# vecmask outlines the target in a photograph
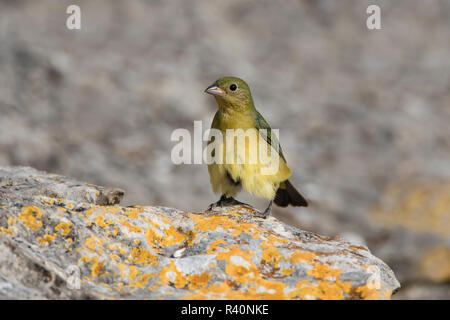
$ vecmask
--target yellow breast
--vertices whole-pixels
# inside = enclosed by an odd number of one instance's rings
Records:
[[[227,188],[227,171],[234,181],[240,181],[244,189],[251,194],[269,199],[273,199],[280,183],[290,178],[291,172],[285,162],[271,146],[260,136],[258,131],[253,125],[253,121],[236,117],[231,118],[221,122],[220,126],[223,136],[221,143],[216,145],[215,152],[215,158],[216,164],[211,164],[208,169],[210,173],[211,181],[214,191],[218,192]]]

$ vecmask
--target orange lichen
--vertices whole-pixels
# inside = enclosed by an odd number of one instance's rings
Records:
[[[169,243],[173,245],[181,243],[186,240],[186,236],[183,234],[179,232],[172,226],[168,227],[170,228],[164,229],[165,238],[164,238],[166,243],[169,244]]]
[[[268,248],[270,249],[265,249],[262,253],[263,260],[267,263],[271,265],[272,265],[273,268],[279,268],[279,262],[283,260],[283,258],[279,252],[274,248]]]
[[[40,200],[42,204],[43,204],[47,207],[53,206],[55,202],[53,199],[42,199]]]
[[[40,244],[42,246],[46,244],[50,244],[55,238],[56,237],[48,234],[46,234],[42,237],[38,237],[37,240]]]
[[[117,262],[121,259],[120,258],[117,254],[110,254],[109,256],[111,260],[112,261]]]
[[[266,280],[259,277],[255,285],[256,290],[251,290],[250,292],[254,299],[261,299],[265,300],[270,299],[286,299],[286,296],[284,292],[287,284],[277,281]]]
[[[193,219],[195,225],[195,229],[200,231],[205,232],[215,231],[219,227],[225,230],[230,230],[228,229],[233,228],[236,223],[231,219],[225,216],[214,216],[206,218],[200,215],[192,214],[188,215]]]
[[[261,249],[264,249],[276,247],[281,245],[288,244],[289,242],[289,240],[277,237],[272,235],[268,235],[266,238],[266,239],[260,246]]]
[[[226,231],[231,232],[233,237],[237,237],[242,234],[247,234],[251,236],[255,240],[259,239],[261,230],[254,227],[254,224],[241,222],[228,216],[213,216],[205,217],[200,215],[194,214],[190,214],[190,216],[194,222],[195,226],[195,230],[206,232],[214,231],[219,228]]]
[[[0,235],[7,235],[14,236],[14,232],[11,230],[13,229],[7,228],[0,226]]]
[[[98,276],[101,272],[104,266],[104,262],[100,263],[98,258],[96,256],[93,260],[94,263],[93,264],[91,267],[91,274],[94,278]]]
[[[244,251],[233,246],[234,247],[230,250],[222,252],[217,255],[217,260],[224,260],[228,262],[230,262],[232,257],[238,256],[244,259],[245,261],[250,262],[251,258],[254,254],[254,252],[250,250],[246,251]]]
[[[233,237],[238,237],[239,235],[244,233],[250,235],[254,240],[258,240],[260,237],[259,233],[262,232],[262,231],[254,227],[254,224],[246,223],[236,223],[238,227],[238,228],[233,229],[231,233]]]
[[[293,269],[285,269],[281,270],[281,273],[286,276],[288,276],[294,273],[296,271]]]
[[[332,269],[326,265],[322,264],[315,264],[313,269],[307,271],[307,275],[309,275],[317,279],[323,279],[331,281],[336,281],[339,277],[342,272],[342,270],[334,269]]]
[[[153,266],[157,264],[158,262],[158,257],[155,255],[150,254],[150,252],[141,248],[135,248],[131,251],[130,256],[130,260],[131,260],[133,264],[140,264],[144,266]]]
[[[86,239],[85,245],[87,248],[93,251],[98,251],[99,253],[103,253],[102,247],[103,245],[103,240],[99,238],[93,237]]]
[[[142,230],[138,227],[134,226],[124,219],[123,219],[119,221],[119,223],[127,227],[130,233],[131,232],[142,233]]]
[[[138,275],[143,272],[139,270],[134,266],[129,266],[129,280],[134,280],[137,276]]]
[[[170,264],[161,270],[159,277],[160,281],[158,282],[162,285],[170,285],[175,287],[176,288],[182,288],[186,286],[187,282],[186,277],[181,274],[181,273],[176,267],[173,261],[170,261]]]
[[[145,237],[150,247],[157,248],[160,246],[158,242],[162,241],[162,237],[157,236],[156,232],[150,227],[146,229]]]
[[[306,273],[317,280],[317,284],[311,283],[310,281],[306,280],[299,281],[296,286],[297,289],[290,293],[289,296],[292,300],[294,298],[309,299],[321,299],[330,300],[343,299],[345,295],[350,293],[351,285],[348,283],[342,282],[339,278],[343,270],[332,269],[326,265],[315,263],[313,263],[313,268]]]
[[[94,210],[94,208],[92,207],[89,209],[85,210],[85,213],[88,217],[91,216]]]
[[[343,296],[342,292],[332,287],[329,287],[329,283],[319,280],[317,284],[314,284],[307,280],[302,280],[297,283],[295,290],[289,294],[289,298],[294,299],[298,298],[310,300],[315,299],[325,299],[329,300],[342,299]]]
[[[106,228],[108,226],[107,224],[103,222],[103,216],[99,215],[100,216],[95,217],[94,221],[98,226],[102,228]]]
[[[224,240],[218,239],[217,239],[210,245],[206,252],[208,254],[213,254],[217,253],[220,244],[221,245],[227,245],[227,244]]]
[[[125,264],[119,263],[116,265],[119,270],[120,270],[121,274],[121,278],[124,279],[125,279],[126,275],[126,269],[125,271],[126,267]]]
[[[240,290],[236,290],[236,284],[232,281],[226,280],[219,284],[215,284],[204,288],[199,288],[193,292],[190,292],[184,299],[238,299],[243,300],[282,299],[287,299],[285,292],[286,286],[283,282],[266,280],[257,275],[250,285],[246,288],[241,288]]]
[[[136,289],[141,288],[139,289],[144,289],[146,286],[150,278],[154,277],[157,275],[153,273],[149,273],[151,274],[144,274],[136,279],[135,281],[130,281],[128,285],[129,285],[129,287]]]
[[[19,220],[21,220],[27,228],[31,229],[35,231],[36,231],[42,227],[42,221],[38,220],[42,218],[42,213],[38,207],[34,206],[26,206],[21,208],[23,213],[18,216]]]
[[[107,246],[109,250],[114,251],[118,250],[120,251],[121,249],[119,244],[116,244],[108,243]]]
[[[298,263],[305,262],[309,264],[312,262],[316,254],[312,253],[299,251],[295,251],[291,256],[290,261],[295,264]]]
[[[159,249],[164,247],[178,245],[186,241],[188,246],[193,241],[194,235],[193,231],[189,231],[185,234],[179,232],[172,226],[163,230],[164,236],[160,236],[154,231],[152,227],[147,228],[145,235],[146,240],[151,247],[159,251]]]
[[[358,294],[362,298],[360,299],[371,300],[376,300],[380,299],[380,293],[375,287],[370,285],[371,284],[367,284],[365,285],[354,289],[354,292]]]
[[[187,277],[188,281],[188,288],[191,290],[203,289],[206,288],[209,283],[211,277],[210,272],[206,271],[199,275],[192,275]]]
[[[56,224],[55,228],[54,228],[56,232],[61,232],[59,233],[63,236],[67,236],[70,232],[70,228],[69,224],[62,222],[57,225]]]
[[[113,230],[111,234],[114,236],[117,236],[119,232],[119,228],[115,226],[113,226]]]
[[[136,206],[134,207],[128,208],[124,208],[123,212],[128,218],[133,220],[138,218],[140,213],[144,212],[143,208],[141,207]]]
[[[217,260],[224,260],[228,262],[228,264],[225,269],[226,274],[232,277],[236,283],[241,284],[247,284],[259,274],[259,269],[252,263],[251,258],[254,254],[252,250],[247,251],[243,251],[237,248],[228,251],[222,252],[217,255]]]

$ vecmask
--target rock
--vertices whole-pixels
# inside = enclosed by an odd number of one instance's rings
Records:
[[[391,269],[364,246],[351,244],[339,238],[329,238],[294,228],[272,217],[262,219],[255,216],[255,209],[245,206],[226,207],[200,213],[194,213],[165,207],[104,205],[106,199],[114,199],[113,204],[124,194],[122,190],[106,190],[101,187],[24,167],[0,167],[0,299],[7,299],[72,299],[76,298],[109,299],[117,298],[136,299],[388,299],[400,286]]]

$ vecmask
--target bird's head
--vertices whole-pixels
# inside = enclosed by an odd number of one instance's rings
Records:
[[[223,77],[214,82],[214,83],[205,89],[205,92],[214,96],[216,99],[220,107],[230,107],[234,109],[238,109],[252,107],[253,103],[249,87],[243,80],[236,77]]]

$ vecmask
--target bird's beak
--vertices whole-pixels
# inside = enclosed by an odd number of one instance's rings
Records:
[[[225,94],[225,91],[220,88],[215,84],[212,84],[212,85],[206,88],[204,92],[215,96],[221,96]]]

